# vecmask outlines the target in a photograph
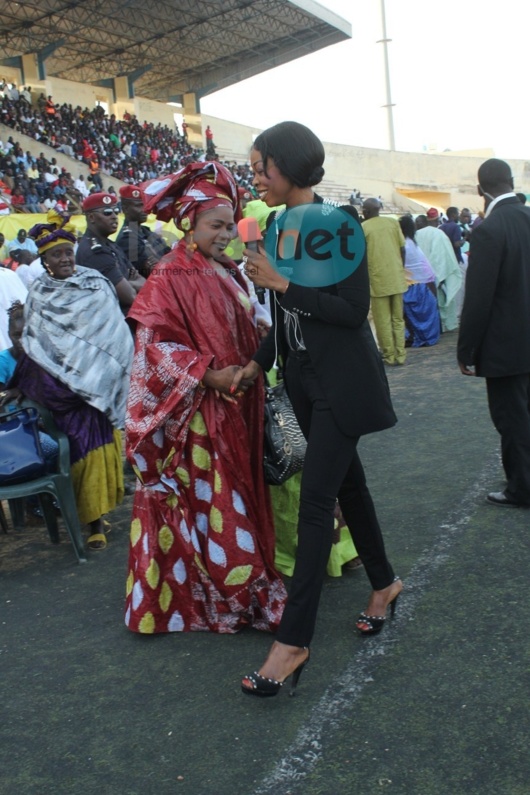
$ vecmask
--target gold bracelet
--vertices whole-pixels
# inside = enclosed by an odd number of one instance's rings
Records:
[[[199,386],[203,389],[207,388],[206,387],[205,382],[204,384],[203,380],[200,380],[199,382]]]

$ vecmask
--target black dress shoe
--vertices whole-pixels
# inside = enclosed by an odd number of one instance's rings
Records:
[[[488,494],[486,498],[488,502],[496,505],[512,507],[528,507],[523,504],[518,502],[511,499],[503,492],[493,492]]]

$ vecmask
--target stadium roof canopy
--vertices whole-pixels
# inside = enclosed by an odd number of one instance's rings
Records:
[[[199,98],[259,73],[351,37],[351,25],[313,0],[145,0],[0,0],[0,63],[6,65],[29,53],[37,53],[42,78],[46,76],[102,85],[116,77],[127,76],[133,81],[136,94],[160,101],[179,101],[184,93],[194,93]]]

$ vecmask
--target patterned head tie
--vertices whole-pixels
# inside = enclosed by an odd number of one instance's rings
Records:
[[[69,223],[70,217],[68,214],[64,214],[54,209],[50,209],[47,215],[47,223],[41,223],[34,226],[29,230],[29,236],[35,241],[40,255],[55,246],[68,242],[73,246],[76,241],[75,227]]]
[[[220,206],[229,206],[234,212],[234,218],[236,222],[241,219],[241,212],[237,186],[232,174],[226,167],[214,161],[191,163],[176,173],[145,182],[141,186],[144,196],[144,204],[145,212],[154,212],[159,220],[167,222],[173,219],[177,227],[185,232],[194,229],[196,214]]]

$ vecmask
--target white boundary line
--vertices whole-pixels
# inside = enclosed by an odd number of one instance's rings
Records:
[[[395,630],[401,624],[411,619],[434,574],[448,560],[452,539],[464,530],[477,508],[477,500],[484,497],[488,483],[495,482],[499,477],[499,456],[497,453],[486,465],[479,477],[464,496],[458,506],[450,512],[445,522],[439,525],[439,532],[433,545],[421,555],[407,577],[392,632],[386,626],[381,636],[363,641],[363,647],[339,677],[328,687],[283,757],[277,763],[272,771],[250,795],[279,795],[278,787],[301,782],[313,770],[323,757],[323,737],[327,740],[350,716],[354,702],[363,692],[365,684],[372,681],[381,657],[389,652],[398,639]],[[289,790],[289,795],[295,795],[294,791]]]

